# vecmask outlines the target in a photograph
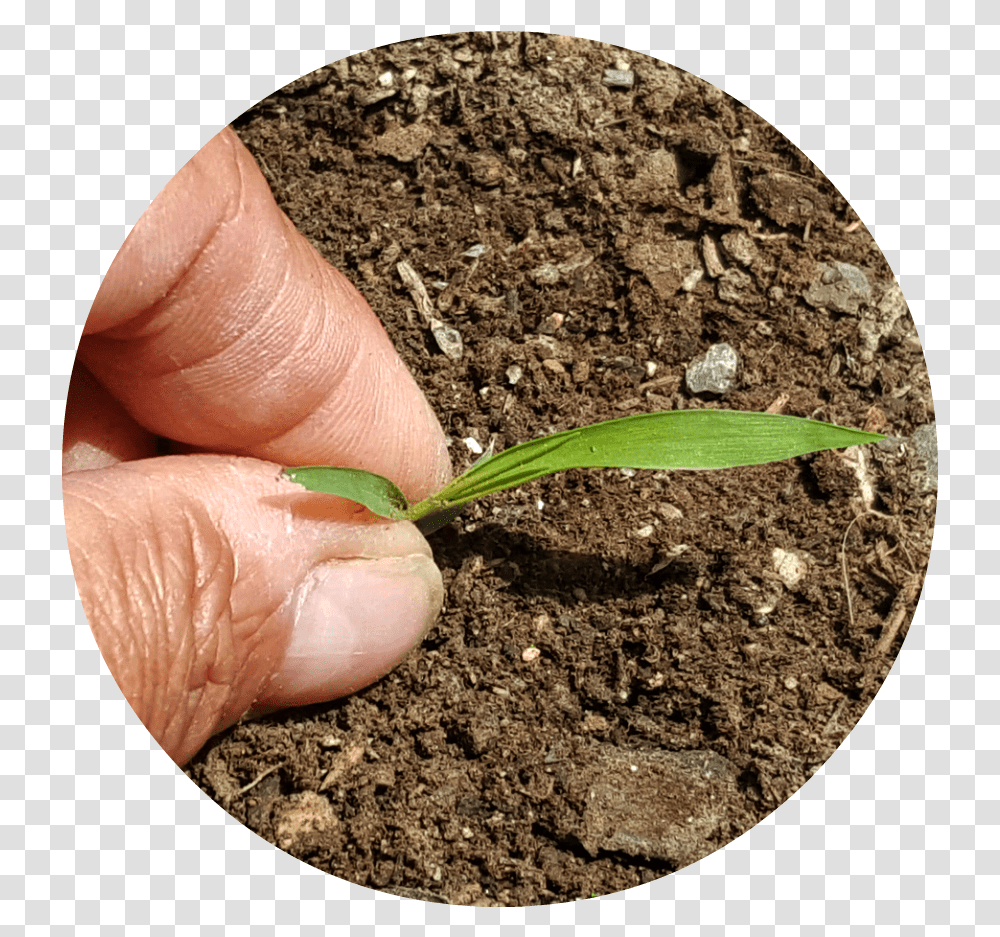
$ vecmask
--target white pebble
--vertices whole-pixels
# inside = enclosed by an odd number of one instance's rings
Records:
[[[803,578],[807,571],[806,563],[797,556],[780,548],[775,548],[772,552],[772,559],[776,573],[787,588],[792,588]]]

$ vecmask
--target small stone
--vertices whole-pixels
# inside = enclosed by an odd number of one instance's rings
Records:
[[[465,352],[461,336],[458,331],[436,320],[431,327],[432,334],[441,351],[448,357],[454,360],[459,360]]]
[[[936,492],[938,488],[938,449],[936,427],[936,423],[929,423],[921,426],[916,430],[911,438],[912,443],[922,464],[923,470],[918,476],[923,482],[923,492]]]
[[[546,359],[542,361],[543,367],[556,374],[565,374],[566,372],[564,366],[557,359]]]
[[[702,279],[704,274],[702,268],[697,268],[692,270],[686,275],[681,284],[681,289],[686,292],[690,292],[694,290],[697,285]]]
[[[635,536],[642,538],[648,538],[654,533],[655,529],[653,525],[647,525],[635,531]]]
[[[798,681],[793,677],[787,677],[784,681],[784,685],[786,689],[791,690],[795,690],[798,686]]]
[[[754,285],[753,280],[749,274],[739,268],[729,268],[722,273],[718,281],[717,292],[720,301],[734,304],[738,304],[746,300],[753,290]]]
[[[476,259],[488,252],[489,248],[487,245],[481,244],[475,244],[461,255],[468,258]]]
[[[553,313],[543,319],[538,328],[538,332],[544,335],[552,335],[561,328],[565,320],[565,316],[561,313]]]
[[[534,645],[523,650],[521,657],[524,662],[530,662],[539,658],[542,652]]]
[[[518,364],[513,364],[507,369],[506,374],[508,381],[511,385],[516,385],[523,376],[523,369]]]
[[[534,269],[528,273],[534,281],[539,284],[551,285],[557,283],[560,279],[561,275],[559,270],[553,263],[546,263]]]
[[[803,578],[807,570],[805,562],[799,557],[780,548],[775,548],[772,552],[772,559],[776,572],[786,587],[792,588]]]
[[[463,441],[468,449],[475,455],[480,455],[483,453],[483,449],[480,443],[475,438],[470,436],[465,438]]]
[[[722,235],[722,246],[726,254],[732,259],[746,266],[750,266],[756,258],[757,250],[752,237],[747,232],[738,229]]]
[[[358,87],[352,91],[352,97],[357,104],[362,107],[370,106],[396,94],[395,88],[380,87],[377,89],[365,89]]]
[[[684,515],[682,511],[674,505],[669,503],[665,503],[659,506],[658,511],[661,517],[667,520],[675,520],[682,519]]]
[[[739,365],[739,355],[727,342],[711,346],[705,353],[694,360],[686,371],[686,381],[689,391],[694,394],[708,392],[724,395],[733,388]]]
[[[604,71],[603,82],[608,88],[620,88],[628,90],[633,87],[635,79],[635,73],[629,70],[617,69],[607,69]]]
[[[869,303],[872,299],[872,289],[864,273],[856,267],[845,263],[838,262],[831,264],[819,263],[819,277],[808,287],[803,296],[807,303],[815,307],[826,307],[839,312],[858,315],[861,303]]]

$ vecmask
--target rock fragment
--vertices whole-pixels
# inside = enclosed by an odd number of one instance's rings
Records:
[[[723,302],[734,304],[748,301],[753,291],[754,282],[750,275],[738,268],[727,268],[718,280],[717,289],[718,298]]]
[[[460,360],[464,352],[462,337],[456,329],[446,326],[438,320],[433,320],[431,326],[431,332],[439,348],[445,355],[453,360]]]
[[[702,268],[696,242],[689,240],[676,240],[653,230],[647,230],[639,241],[628,248],[624,258],[627,266],[642,273],[659,296],[664,299],[672,298],[682,287],[693,270]]]
[[[713,848],[710,844],[721,832],[747,829],[754,823],[745,796],[740,790],[736,765],[711,751],[695,751],[647,753],[600,746],[599,756],[588,769],[566,778],[569,799],[578,806],[578,819],[572,819],[573,813],[555,818],[558,834],[576,842],[594,858],[602,852],[621,852],[632,856],[669,862],[679,867],[698,860]]]
[[[750,266],[755,260],[757,256],[757,249],[751,236],[740,228],[723,234],[721,239],[723,250],[729,258],[745,266]]]
[[[794,588],[806,574],[808,568],[802,558],[791,552],[786,551],[780,548],[774,548],[772,552],[772,559],[775,571],[786,587],[790,589]]]
[[[822,263],[818,264],[819,276],[804,292],[803,297],[813,307],[823,307],[847,314],[858,315],[861,303],[869,303],[872,298],[872,289],[864,273],[856,267],[842,262],[830,264]]]
[[[693,360],[686,372],[686,381],[689,392],[696,394],[707,392],[723,395],[732,390],[739,365],[739,357],[735,349],[727,343],[720,343],[712,346],[703,354]]]
[[[916,451],[918,459],[923,470],[920,474],[924,493],[936,492],[938,487],[938,449],[936,427],[936,423],[929,423],[921,426],[916,430],[911,438],[911,442]]]
[[[617,69],[605,69],[603,79],[603,84],[610,88],[621,88],[627,90],[631,89],[634,85],[635,79],[635,73],[629,70]]]

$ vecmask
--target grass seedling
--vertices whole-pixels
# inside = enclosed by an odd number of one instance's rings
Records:
[[[881,441],[883,435],[810,419],[778,414],[722,410],[684,410],[635,415],[549,435],[520,444],[480,461],[433,496],[411,505],[393,481],[360,469],[329,466],[288,467],[283,475],[310,490],[350,499],[389,519],[413,521],[426,535],[446,523],[468,502],[563,470],[578,468],[686,469],[707,470],[775,462],[813,452]]]

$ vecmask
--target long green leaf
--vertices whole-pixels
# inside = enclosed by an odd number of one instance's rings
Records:
[[[814,420],[777,414],[721,410],[687,410],[635,415],[551,435],[517,445],[477,464],[438,493],[408,508],[400,490],[388,480],[356,470],[313,467],[286,470],[287,476],[311,489],[354,499],[383,516],[418,521],[431,515],[448,516],[456,507],[476,499],[559,471],[575,468],[714,469],[768,463],[813,452],[879,441],[884,436]]]
[[[420,510],[458,504],[559,471],[574,468],[715,469],[774,462],[811,452],[879,441],[884,436],[809,419],[777,414],[721,410],[689,410],[640,414],[551,435],[514,446],[465,473],[433,497],[410,509],[411,518]]]

